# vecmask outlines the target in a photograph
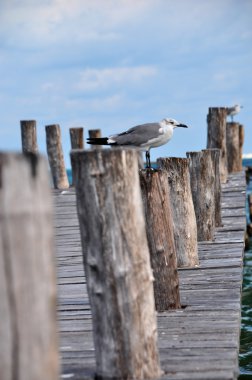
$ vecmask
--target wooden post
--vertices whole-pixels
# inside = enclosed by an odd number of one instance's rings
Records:
[[[151,172],[148,170],[140,170],[140,181],[145,212],[146,227],[152,268],[154,276],[154,291],[156,310],[160,312],[171,309],[180,308],[179,283],[177,268],[177,262],[174,238],[172,212],[170,202],[167,174],[161,171]]]
[[[36,126],[36,121],[34,120],[22,120],[24,121],[20,121],[21,131],[22,147],[22,151],[25,153],[37,153],[38,151],[37,139]]]
[[[227,164],[226,141],[226,122],[227,112],[225,107],[219,107],[221,108],[214,107],[210,107],[209,112],[207,116],[208,129],[207,144],[207,148],[211,149],[212,148],[216,148],[221,150],[220,159],[220,168],[221,182],[224,183],[227,181]]]
[[[197,227],[195,214],[190,184],[189,159],[181,158],[158,158],[158,166],[163,170],[165,170],[168,176],[168,180],[172,210],[174,230],[174,235],[177,258],[178,263],[178,267],[193,267],[199,264],[198,256],[197,235]]]
[[[71,149],[84,149],[84,144],[83,133],[84,131],[82,127],[78,128],[70,128],[70,131]],[[72,171],[72,181],[71,185],[74,186],[75,186],[75,178],[73,170]]]
[[[252,221],[252,194],[248,194],[248,201],[249,209],[250,221]]]
[[[71,145],[71,149],[84,149],[84,144],[83,135],[84,129],[81,127],[77,127],[79,128],[70,128],[70,135]]]
[[[242,165],[243,148],[244,141],[244,137],[245,133],[244,130],[244,126],[240,124],[239,125],[239,139],[240,161],[240,171],[241,171],[243,166]]]
[[[227,154],[228,172],[230,173],[234,172],[238,172],[242,170],[242,166],[240,152],[241,152],[240,143],[240,127],[239,123],[233,122],[228,122],[226,128],[226,138],[227,150]]]
[[[190,180],[197,225],[197,231],[198,241],[213,240],[215,227],[215,206],[214,195],[215,191],[214,176],[214,171],[212,163],[211,152],[208,150],[198,152],[187,152],[187,155],[190,159]]]
[[[58,189],[64,189],[69,188],[69,183],[65,167],[63,152],[61,141],[61,134],[60,127],[57,123],[56,125],[50,125],[46,126],[46,136],[47,150],[50,167],[53,181],[54,187]]]
[[[88,131],[89,137],[90,138],[100,138],[101,136],[101,130],[99,129],[92,129]],[[96,150],[100,150],[102,149],[102,145],[90,145],[91,149],[94,150],[94,149]]]
[[[26,380],[59,380],[59,367],[56,320],[56,284],[53,251],[54,251],[51,194],[50,194],[47,163],[45,159],[35,155],[9,154],[0,153],[0,300],[0,313],[1,317],[0,330],[0,356],[1,380],[19,379]]]
[[[105,149],[103,150],[71,151],[71,159],[76,178],[77,207],[79,219],[87,284],[92,312],[94,342],[96,352],[97,374],[98,378],[133,379],[152,379],[160,376],[157,342],[157,330],[153,290],[153,278],[150,261],[138,174],[138,154],[135,150]]]
[[[219,149],[209,149],[207,150],[202,150],[208,152],[209,151],[211,155],[212,162],[214,173],[214,186],[215,190],[214,192],[215,212],[215,225],[216,227],[220,227],[222,226],[221,207],[221,190],[220,169],[220,153],[221,153]]]

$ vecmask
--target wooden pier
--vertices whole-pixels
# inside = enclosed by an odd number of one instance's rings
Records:
[[[187,159],[172,157],[158,159],[159,170],[139,167],[139,156],[137,150],[124,148],[82,150],[82,129],[74,130],[73,148],[70,154],[74,187],[69,187],[62,149],[60,128],[58,124],[46,126],[47,152],[55,191],[49,188],[47,161],[37,153],[36,121],[21,121],[23,154],[0,153],[0,317],[0,365],[1,379],[50,380],[63,379],[88,380],[220,379],[237,379],[239,373],[238,360],[239,348],[243,255],[246,224],[245,209],[246,191],[245,174],[242,170],[243,127],[237,123],[226,123],[227,111],[225,107],[210,107],[207,119],[208,125],[207,149],[196,152],[187,152]]]
[[[245,210],[246,188],[244,171],[229,175],[227,183],[222,185],[222,218],[223,226],[216,228],[214,241],[199,242],[199,267],[191,269],[179,269],[180,295],[183,308],[158,314],[158,341],[161,365],[164,380],[187,379],[214,379],[225,380],[236,379],[238,375],[238,362],[240,327],[241,297],[244,239],[246,224]],[[55,213],[55,235],[57,259],[59,339],[62,370],[61,378],[77,380],[95,379],[95,355],[92,334],[92,325],[91,312],[87,293],[85,276],[83,268],[81,243],[77,216],[75,192],[72,188],[66,191],[53,190]]]

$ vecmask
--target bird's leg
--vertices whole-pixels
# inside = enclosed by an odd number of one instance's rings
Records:
[[[233,123],[233,115],[231,115],[231,120]]]
[[[151,168],[150,155],[150,153],[147,149],[146,154],[146,167],[147,169]]]

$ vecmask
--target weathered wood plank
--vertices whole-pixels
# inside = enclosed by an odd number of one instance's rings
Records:
[[[222,209],[223,227],[217,228],[212,242],[203,241],[198,244],[199,257],[200,263],[199,268],[187,269],[179,269],[179,275],[181,302],[186,308],[158,314],[158,329],[160,361],[164,373],[162,380],[210,379],[229,380],[237,378],[239,342],[241,290],[242,278],[242,260],[244,243],[243,236],[245,225],[245,180],[244,173],[240,172],[228,176],[228,182],[222,186]],[[58,318],[60,325],[60,342],[63,374],[73,374],[72,380],[94,379],[95,365],[95,357],[92,333],[91,313],[87,294],[86,281],[81,260],[81,251],[79,231],[76,221],[75,196],[74,190],[70,188],[70,193],[62,196],[58,190],[53,190],[55,205],[55,221],[58,282]]]

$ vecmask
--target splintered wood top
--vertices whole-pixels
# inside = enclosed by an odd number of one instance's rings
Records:
[[[166,312],[158,314],[158,330],[161,367],[164,372],[162,379],[172,380],[217,379],[221,380],[236,379],[238,375],[238,362],[240,327],[242,273],[243,267],[244,235],[246,227],[245,205],[246,195],[246,186],[244,172],[229,175],[227,184],[222,186],[222,215],[223,227],[217,228],[214,242],[199,242],[199,255],[200,263],[199,267],[191,269],[179,269],[181,300],[184,309]],[[59,342],[62,367],[62,378],[77,380],[93,379],[95,371],[95,355],[92,334],[92,321],[82,261],[82,253],[76,208],[75,190],[71,189],[67,192],[53,190],[53,194],[55,210],[55,236],[57,261]]]

